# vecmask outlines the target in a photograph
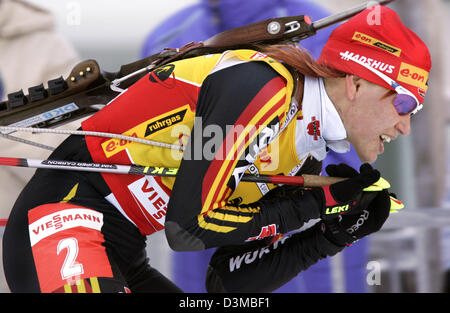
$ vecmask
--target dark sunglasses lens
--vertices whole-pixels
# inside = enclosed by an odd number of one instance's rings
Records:
[[[397,94],[395,98],[394,99],[394,106],[397,112],[401,115],[405,115],[410,113],[416,108],[417,104],[416,100],[412,97],[408,95],[404,94]]]

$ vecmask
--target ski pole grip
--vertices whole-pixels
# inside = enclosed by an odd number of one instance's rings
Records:
[[[258,175],[246,174],[242,177],[241,181],[246,182],[265,183],[294,185],[306,187],[320,187],[331,184],[339,182],[347,179],[348,178],[330,177],[326,176],[310,175],[306,174],[301,176],[295,176],[273,175]]]
[[[314,175],[310,175],[304,174],[306,175],[302,175],[302,176],[304,180],[304,187],[320,187],[332,184],[343,181],[348,179],[349,178],[334,177],[324,176]]]

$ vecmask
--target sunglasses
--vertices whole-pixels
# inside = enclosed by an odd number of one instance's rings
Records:
[[[353,61],[361,65],[375,74],[386,82],[390,86],[395,89],[396,95],[393,102],[395,108],[399,115],[416,114],[423,106],[414,95],[408,90],[386,75],[363,62],[358,59],[354,58],[349,58],[349,60]]]

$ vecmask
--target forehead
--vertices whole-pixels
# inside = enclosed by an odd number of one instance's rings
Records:
[[[379,85],[366,80],[363,80],[365,86],[364,86],[368,93],[372,96],[377,97],[377,96],[383,99],[384,99],[391,96],[396,94],[395,90],[391,89],[387,84],[385,86],[381,86]]]
[[[363,79],[362,79],[366,85],[370,88],[382,90],[394,90],[386,83],[381,84],[383,85],[376,84],[370,81]]]

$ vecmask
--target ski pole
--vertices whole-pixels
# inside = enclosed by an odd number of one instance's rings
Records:
[[[172,168],[153,166],[109,164],[93,163],[62,160],[41,160],[24,158],[0,157],[0,165],[7,166],[47,169],[81,171],[120,174],[149,175],[153,176],[176,177],[179,168]],[[338,182],[347,178],[332,177],[315,175],[289,176],[277,175],[260,175],[244,174],[240,181],[245,182],[282,184],[297,185],[307,187],[318,187]]]
[[[130,165],[108,164],[82,162],[62,160],[41,160],[22,158],[0,157],[0,165],[33,168],[95,172],[119,174],[149,175],[153,176],[176,177],[179,168],[171,168],[150,166]],[[291,176],[275,175],[260,175],[244,174],[241,179],[241,182],[265,183],[278,184],[294,185],[306,187],[320,187],[346,180],[347,178],[334,177],[314,175]],[[377,182],[363,191],[378,191],[389,188],[390,184],[382,178]],[[390,213],[396,213],[404,207],[401,201],[390,196],[391,206]]]

